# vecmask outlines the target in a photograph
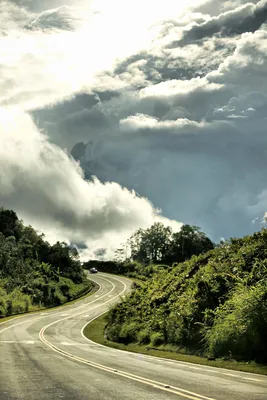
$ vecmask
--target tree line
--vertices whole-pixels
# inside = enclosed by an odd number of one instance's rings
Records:
[[[171,228],[161,223],[155,223],[147,229],[138,229],[115,253],[114,259],[109,261],[93,260],[84,263],[83,267],[88,269],[95,267],[101,271],[124,275],[144,280],[150,277],[156,272],[162,269],[170,268],[174,262],[181,262],[191,258],[194,255],[198,255],[206,252],[214,248],[214,245],[204,232],[202,232],[198,226],[183,225],[179,232],[173,232]]]
[[[163,223],[157,222],[147,229],[138,229],[125,245],[130,247],[130,257],[134,260],[144,264],[153,263],[151,264],[160,263],[170,264],[174,262],[180,262],[189,259],[194,255],[198,255],[214,248],[212,241],[207,237],[205,233],[201,231],[199,227],[195,226],[191,226],[186,224],[182,226],[180,232],[173,232],[171,227],[163,225]]]
[[[23,222],[19,220],[17,214],[12,210],[0,208],[0,317],[6,316],[23,312],[43,306],[49,306],[62,304],[67,301],[75,298],[91,288],[91,284],[85,278],[79,259],[77,249],[69,247],[66,243],[60,242],[51,245],[45,240],[44,235],[37,232],[30,226],[24,226]]]

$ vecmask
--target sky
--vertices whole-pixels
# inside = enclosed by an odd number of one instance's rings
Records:
[[[109,0],[1,0],[0,8],[0,205],[14,209],[23,220],[45,234],[50,243],[60,240],[78,245],[83,259],[102,257],[112,258],[115,250],[136,230],[160,221],[178,231],[184,222],[199,226],[214,240],[245,235],[260,229],[267,209],[267,180],[265,172],[267,164],[267,1],[244,1],[190,0],[185,3],[171,0],[165,2]]]

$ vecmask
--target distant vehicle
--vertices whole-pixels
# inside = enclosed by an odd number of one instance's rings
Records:
[[[92,273],[96,273],[99,271],[95,268],[91,268],[89,271],[92,275]]]

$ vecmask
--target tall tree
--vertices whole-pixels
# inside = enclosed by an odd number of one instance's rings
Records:
[[[172,239],[167,256],[166,260],[173,262],[181,262],[185,260],[189,259],[194,255],[198,255],[214,248],[212,241],[207,237],[205,233],[201,231],[199,227],[185,224],[182,227],[180,231],[173,234]]]
[[[165,226],[161,223],[157,222],[159,223],[154,223],[151,227],[145,230],[140,229],[132,236],[130,242],[133,260],[145,263],[151,262],[155,263],[160,261],[165,258],[165,256],[167,253],[170,243],[172,232],[171,228]]]
[[[5,237],[11,236],[15,236],[17,238],[19,234],[19,222],[18,218],[16,214],[13,210],[8,210],[1,207],[0,210],[0,232],[2,232]]]

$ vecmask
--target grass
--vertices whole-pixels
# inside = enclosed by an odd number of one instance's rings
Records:
[[[117,343],[107,340],[104,336],[104,331],[106,323],[106,313],[96,319],[87,325],[84,330],[84,335],[89,339],[95,342],[112,348],[144,354],[157,357],[175,360],[185,362],[209,366],[214,367],[240,371],[245,372],[267,375],[267,365],[263,365],[253,362],[249,362],[225,361],[221,359],[211,361],[199,356],[179,353],[172,348],[165,347],[151,348],[147,346],[135,344],[124,345],[124,344]]]
[[[75,303],[82,300],[87,297],[91,296],[92,295],[97,291],[99,287],[95,282],[91,281],[93,287],[86,291],[83,295],[65,303],[57,306],[49,307],[42,307],[34,306],[27,312],[16,314],[6,317],[0,319],[0,325],[1,327],[1,323],[11,320],[15,318],[30,314],[35,313],[43,312],[44,310],[48,310],[50,311],[64,307]]]

